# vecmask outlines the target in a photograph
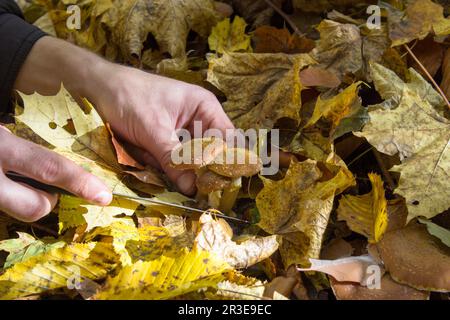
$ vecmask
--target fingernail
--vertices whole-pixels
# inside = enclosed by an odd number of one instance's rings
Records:
[[[180,176],[177,180],[177,185],[181,192],[187,195],[191,195],[194,193],[195,189],[194,185],[195,183],[195,175],[191,173],[187,173]]]
[[[111,193],[110,192],[102,191],[94,198],[94,202],[100,205],[105,206],[109,205],[112,201],[113,197]]]

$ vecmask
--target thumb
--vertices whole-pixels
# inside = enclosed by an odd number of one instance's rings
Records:
[[[194,171],[182,171],[174,169],[171,165],[172,155],[173,150],[180,147],[181,144],[175,131],[165,128],[160,128],[151,133],[152,139],[148,139],[153,142],[146,146],[146,147],[157,160],[171,181],[173,181],[181,192],[187,195],[193,195],[195,192],[195,181],[196,177]]]

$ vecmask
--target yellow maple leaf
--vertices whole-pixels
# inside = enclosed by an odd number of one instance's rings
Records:
[[[394,167],[390,170],[401,173],[398,189],[394,190],[406,199],[409,214],[408,221],[419,216],[431,218],[447,209],[450,205],[450,199],[443,190],[450,190],[450,181],[447,176],[450,171],[450,121],[439,114],[427,98],[435,95],[420,96],[418,90],[413,90],[402,82],[396,84],[397,76],[386,77],[384,83],[392,83],[390,98],[381,104],[373,107],[369,113],[370,121],[364,128],[363,133],[354,133],[360,137],[364,137],[381,152],[391,155],[398,155],[403,163]],[[381,76],[376,74],[382,69],[385,75],[393,74],[380,65],[374,65],[372,71],[375,75],[374,79]],[[400,85],[401,89],[392,90]]]
[[[339,200],[338,216],[339,220],[345,220],[352,231],[359,233],[367,237],[370,243],[375,243],[379,241],[385,233],[388,224],[387,203],[384,192],[383,182],[380,176],[376,174],[369,174],[369,178],[372,184],[372,190],[370,193],[360,196],[345,195]]]
[[[301,92],[304,88],[300,81],[300,71],[305,67],[316,62],[307,54],[288,55],[283,54],[225,53],[221,58],[211,58],[209,62],[208,81],[218,88],[227,96],[227,100],[224,104],[224,108],[228,115],[236,126],[243,129],[256,128],[264,128],[271,129],[279,118],[289,118],[300,123]]]
[[[66,89],[63,86],[56,96],[43,96],[37,93],[30,95],[21,94],[25,106],[23,114],[17,116],[16,118],[28,126],[37,134],[46,141],[57,148],[75,153],[96,162],[106,164],[115,169],[121,169],[118,165],[112,144],[110,140],[110,135],[101,118],[89,102],[84,100],[86,111],[82,110]],[[74,128],[69,128],[72,121]]]
[[[231,24],[230,18],[228,18],[218,23],[212,30],[211,34],[208,39],[209,45],[211,50],[221,54],[227,52],[252,52],[251,41],[251,37],[245,33],[245,30],[247,25],[244,19],[238,16],[236,16]]]
[[[23,262],[17,263],[3,273],[0,277],[0,299],[14,299],[29,295],[41,293],[51,290],[73,286],[85,279],[97,280],[106,277],[107,273],[116,267],[118,261],[118,257],[110,244],[98,243],[89,243],[87,244],[69,244],[62,248],[56,248],[37,256],[32,257]]]

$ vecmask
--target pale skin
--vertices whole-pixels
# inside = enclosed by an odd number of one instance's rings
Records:
[[[195,174],[191,172],[183,172],[175,170],[170,166],[170,156],[172,151],[179,143],[174,134],[175,130],[182,128],[190,129],[194,121],[202,121],[204,130],[215,128],[221,130],[232,129],[233,125],[224,112],[220,103],[212,93],[200,87],[162,77],[131,68],[108,62],[98,56],[64,41],[50,37],[44,37],[37,41],[21,69],[15,84],[15,89],[27,94],[37,92],[43,95],[54,95],[59,91],[62,82],[75,98],[84,97],[90,100],[104,119],[120,137],[131,145],[135,156],[142,162],[161,168],[175,184],[181,192],[190,195],[195,192]],[[16,183],[7,178],[5,172],[14,171],[44,183],[64,189],[92,203],[106,206],[112,201],[112,194],[102,181],[75,164],[51,151],[12,135],[6,128],[0,126],[0,210],[22,221],[31,222],[38,220],[49,213],[57,203],[57,195],[47,193],[22,184]]]

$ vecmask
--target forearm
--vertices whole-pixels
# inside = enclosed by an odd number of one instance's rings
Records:
[[[43,95],[53,95],[59,92],[62,83],[70,93],[76,97],[83,97],[90,98],[95,90],[102,90],[97,87],[102,85],[98,78],[102,75],[98,74],[110,63],[90,52],[65,41],[48,36],[46,36],[36,42],[21,69],[15,82],[14,88],[24,93],[29,94],[37,92]]]

